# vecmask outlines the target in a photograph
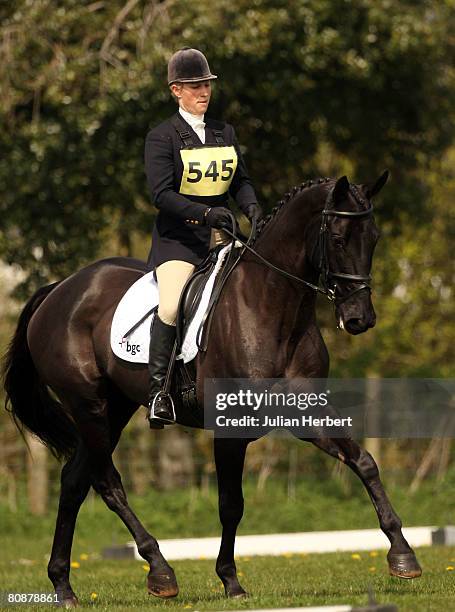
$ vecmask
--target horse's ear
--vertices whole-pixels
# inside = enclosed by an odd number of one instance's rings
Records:
[[[346,199],[349,188],[349,182],[346,176],[341,176],[337,181],[334,187],[333,192],[333,202],[338,203],[345,199]]]
[[[367,198],[370,199],[374,197],[383,187],[387,181],[389,176],[389,171],[385,170],[379,178],[378,178],[374,184],[368,184],[363,186],[364,191]]]

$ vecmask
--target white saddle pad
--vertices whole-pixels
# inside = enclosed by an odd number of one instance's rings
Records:
[[[138,363],[148,363],[150,338],[150,329],[153,318],[153,314],[145,316],[150,310],[158,305],[158,288],[152,271],[139,279],[129,288],[120,301],[117,307],[112,320],[110,341],[112,350],[115,355],[126,361]],[[231,245],[229,244],[219,252],[217,262],[205,286],[201,300],[196,313],[187,330],[184,337],[181,354],[176,358],[181,359],[186,363],[194,359],[198,351],[196,343],[196,337],[204,314],[207,308],[217,274]],[[127,333],[141,320],[140,325],[129,334]]]

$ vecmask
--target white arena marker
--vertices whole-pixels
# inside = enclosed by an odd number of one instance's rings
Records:
[[[389,542],[385,535],[378,529],[334,531],[278,534],[240,536],[236,537],[235,550],[236,557],[262,555],[271,555],[275,556],[287,554],[314,553],[319,553],[343,551],[363,551],[389,548]],[[169,560],[190,559],[213,559],[217,557],[220,544],[220,537],[207,538],[173,539],[159,541],[160,550],[165,558]],[[412,547],[432,545],[432,532],[435,527],[412,527],[403,529],[404,536]],[[138,553],[135,546],[135,559],[143,561]],[[135,543],[127,543],[133,547]]]
[[[248,612],[398,612],[398,608],[393,604],[377,604],[373,603],[358,607],[353,607],[349,605],[320,606],[312,607],[308,607],[272,609],[248,610]],[[243,610],[232,611],[235,612],[243,612]]]
[[[248,610],[248,612],[297,612],[301,611],[308,612],[350,612],[354,609],[349,605],[336,605],[334,606],[328,606],[291,608],[271,609],[252,610]],[[245,608],[243,611],[231,611],[234,612],[244,612]]]

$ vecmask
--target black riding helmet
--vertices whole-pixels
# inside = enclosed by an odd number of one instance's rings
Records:
[[[217,79],[217,76],[212,74],[207,60],[203,53],[196,49],[185,47],[173,54],[168,64],[168,85],[178,82],[196,82],[208,80]]]

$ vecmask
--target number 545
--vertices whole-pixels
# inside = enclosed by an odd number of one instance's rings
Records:
[[[202,162],[194,161],[189,161],[189,170],[187,180],[190,183],[196,183],[202,180],[203,177],[211,178],[214,183],[220,175],[217,169],[217,161],[211,161],[204,174],[200,168]],[[221,181],[228,181],[232,177],[234,170],[233,165],[234,161],[233,159],[221,160]],[[190,178],[190,174],[195,175],[194,178]]]

